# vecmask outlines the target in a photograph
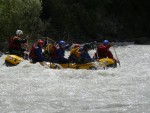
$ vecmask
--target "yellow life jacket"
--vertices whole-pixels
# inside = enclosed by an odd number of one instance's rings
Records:
[[[55,45],[53,44],[48,44],[45,49],[45,51],[46,51],[50,54],[52,54],[53,53],[55,49]]]
[[[81,54],[79,51],[80,47],[75,47],[77,48],[73,48],[70,53],[70,55],[74,55],[78,58],[80,58],[80,54]]]
[[[58,57],[57,56],[56,52],[58,48],[57,45],[51,43],[47,45],[44,51],[45,58],[49,58],[47,59],[52,58]]]

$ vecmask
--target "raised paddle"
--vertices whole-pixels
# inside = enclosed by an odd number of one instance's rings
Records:
[[[115,55],[117,59],[119,65],[121,66],[119,59],[114,46],[112,46],[115,53]]]

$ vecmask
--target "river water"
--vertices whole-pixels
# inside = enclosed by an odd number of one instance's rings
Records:
[[[7,67],[3,65],[6,55],[0,56],[0,113],[150,113],[150,45],[129,45],[127,46],[121,46],[115,49],[118,57],[121,63],[121,65],[116,68],[110,68],[106,70],[84,70],[64,69],[56,70],[43,67],[39,64],[30,64],[29,61],[25,61],[21,62],[18,66],[12,67]],[[93,50],[89,52],[92,55],[95,51]],[[113,48],[112,51],[114,55],[115,55]]]

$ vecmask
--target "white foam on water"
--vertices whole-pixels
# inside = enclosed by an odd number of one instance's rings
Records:
[[[29,61],[22,61],[19,65],[12,67],[7,67],[3,65],[6,55],[0,56],[0,109],[1,113],[149,113],[150,111],[150,89],[150,51],[150,45],[130,45],[126,46],[121,46],[116,49],[117,55],[122,65],[115,68],[110,68],[106,70],[88,70],[62,69],[58,70],[46,68],[37,63],[35,64],[30,64]],[[92,57],[95,51],[93,50],[89,52]],[[115,54],[114,53],[113,49],[110,50]],[[69,53],[66,53],[67,56]]]

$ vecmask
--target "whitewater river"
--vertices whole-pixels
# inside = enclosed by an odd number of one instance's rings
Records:
[[[126,46],[121,46],[115,49],[122,65],[115,68],[110,68],[106,70],[84,70],[64,69],[56,70],[43,67],[39,64],[31,64],[27,61],[21,62],[18,66],[12,67],[7,67],[3,65],[6,55],[0,56],[0,113],[150,113],[150,45],[130,45]],[[91,56],[95,51],[90,51]],[[114,54],[113,48],[112,50],[113,54]]]

